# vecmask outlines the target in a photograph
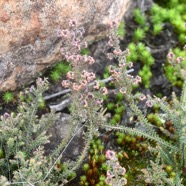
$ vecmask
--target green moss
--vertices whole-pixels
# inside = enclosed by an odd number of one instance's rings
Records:
[[[135,22],[139,24],[139,25],[143,25],[142,26],[146,24],[146,18],[144,14],[142,13],[140,9],[136,8],[137,9],[134,9],[133,13]]]
[[[153,25],[153,35],[157,35],[161,33],[163,29],[163,24],[159,23],[157,23]]]
[[[83,55],[90,55],[90,50],[87,48],[85,48],[81,50],[80,54]]]
[[[114,110],[115,106],[115,104],[111,102],[110,101],[107,105],[107,108],[109,111]]]
[[[146,34],[145,33],[144,29],[140,28],[137,28],[134,32],[133,36],[133,40],[136,41],[140,41],[144,39]]]
[[[122,115],[125,109],[126,108],[122,105],[120,106],[115,109],[115,113],[118,114]]]
[[[118,101],[116,102],[121,101],[124,99],[124,95],[120,92],[119,91],[116,95],[116,99]]]
[[[51,70],[50,77],[53,81],[58,81],[61,77],[61,76],[60,72],[59,72],[55,70],[53,70],[52,72]]]
[[[14,94],[12,92],[8,91],[4,93],[2,97],[3,98],[3,102],[4,101],[7,103],[9,103],[13,101],[14,99]]]

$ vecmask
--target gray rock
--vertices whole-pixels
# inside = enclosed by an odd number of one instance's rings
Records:
[[[68,24],[70,20],[75,19],[79,24],[79,26],[83,26],[86,31],[86,40],[91,41],[106,36],[106,26],[109,22],[114,21],[119,22],[128,8],[129,0],[104,0],[100,1],[94,0],[50,0],[45,1],[41,0],[36,1],[28,0],[18,0],[20,1],[13,0],[9,1],[5,0],[1,0],[0,5],[0,92],[9,89],[13,90],[26,84],[34,80],[32,79],[37,76],[39,72],[45,69],[61,59],[60,48],[60,42],[56,34],[58,30],[68,28]]]

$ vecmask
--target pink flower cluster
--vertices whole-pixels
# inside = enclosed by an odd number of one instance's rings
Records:
[[[74,72],[70,71],[67,73],[67,80],[63,80],[62,83],[61,83],[64,88],[71,88],[73,90],[78,91],[83,89],[87,87],[90,82],[94,81],[96,77],[94,73],[93,72],[89,72],[85,70],[83,70],[81,74],[80,73],[81,79],[77,79],[79,78],[78,75],[80,74],[75,74]],[[94,87],[97,89],[99,89],[99,85],[98,82],[96,82]]]
[[[107,150],[105,155],[107,159],[107,162],[106,162],[109,168],[109,170],[107,170],[107,176],[105,181],[106,183],[107,184],[111,186],[117,185],[118,186],[123,186],[127,184],[127,179],[123,177],[125,175],[126,171],[127,170],[123,167],[121,167],[118,161],[118,157],[117,159],[116,154],[115,152],[111,150]]]
[[[57,31],[57,35],[60,39],[61,38],[62,47],[61,52],[64,57],[68,60],[71,60],[73,57],[73,60],[78,60],[78,57],[81,57],[79,56],[73,56],[74,53],[74,55],[78,54],[82,47],[87,47],[87,46],[86,42],[82,42],[83,38],[83,35],[85,32],[84,28],[80,27],[79,29],[77,26],[77,22],[72,20],[69,23],[70,29],[65,29],[59,30]],[[69,57],[69,53],[71,54]]]
[[[175,63],[179,64],[185,59],[182,57],[176,57],[174,53],[173,52],[169,52],[167,56],[168,61],[172,64],[177,64]]]

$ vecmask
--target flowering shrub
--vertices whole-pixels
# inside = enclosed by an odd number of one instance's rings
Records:
[[[43,145],[49,142],[49,137],[46,133],[47,129],[52,126],[57,118],[57,115],[52,112],[47,116],[37,117],[37,110],[40,104],[43,100],[42,94],[48,88],[48,84],[47,80],[37,79],[37,87],[31,87],[26,93],[30,98],[31,102],[21,102],[19,108],[18,113],[5,114],[1,116],[0,125],[1,146],[0,153],[2,174],[0,178],[0,183],[5,184],[50,185],[63,185],[67,183],[76,176],[75,172],[82,164],[86,157],[92,138],[100,136],[100,128],[108,131],[119,130],[134,135],[141,136],[155,143],[155,147],[150,149],[158,154],[156,162],[151,162],[152,167],[148,167],[148,170],[143,170],[147,183],[176,185],[183,186],[186,166],[186,135],[185,130],[186,86],[185,71],[181,70],[184,81],[183,91],[180,102],[173,93],[173,105],[167,105],[166,98],[161,99],[140,93],[133,93],[133,86],[141,83],[142,79],[138,76],[131,75],[133,63],[125,61],[130,53],[130,49],[120,50],[119,41],[115,30],[116,26],[114,22],[110,25],[113,30],[110,34],[108,43],[112,49],[108,56],[109,59],[118,59],[118,65],[109,65],[110,76],[103,80],[97,80],[95,73],[90,70],[90,66],[94,64],[95,60],[90,56],[80,54],[82,48],[88,46],[83,40],[84,28],[78,28],[76,21],[71,21],[69,30],[64,30],[58,31],[58,37],[61,38],[61,51],[63,56],[70,64],[71,69],[66,75],[66,80],[61,81],[62,86],[71,92],[70,102],[71,100],[69,124],[70,124],[68,133],[52,154],[45,156],[44,153]],[[138,122],[142,124],[143,128],[133,128],[120,122],[120,118],[116,120],[117,125],[113,126],[108,115],[104,106],[104,96],[110,93],[106,86],[99,86],[103,82],[109,82],[113,82],[115,87],[114,93],[119,95],[124,100],[123,104],[129,107],[132,115],[138,116]],[[146,103],[146,107],[151,107],[155,104],[159,104],[164,113],[158,116],[163,120],[172,122],[176,132],[172,134],[164,128],[163,132],[167,137],[174,136],[174,140],[168,141],[160,137],[154,126],[147,120],[146,115],[142,112],[138,106],[139,101]],[[121,186],[127,184],[127,180],[124,176],[127,170],[120,165],[119,161],[114,151],[107,150],[105,155],[107,159],[107,166],[110,168],[107,170],[105,183],[112,186]],[[84,132],[84,148],[76,161],[70,163],[66,168],[62,168],[59,162],[62,158],[64,152],[76,134],[83,129]],[[176,171],[173,179],[168,178],[163,165],[170,165]],[[181,63],[182,58],[175,58],[174,53],[169,53],[168,58],[171,63]],[[158,171],[162,172],[157,177]],[[85,177],[80,181],[86,181]]]

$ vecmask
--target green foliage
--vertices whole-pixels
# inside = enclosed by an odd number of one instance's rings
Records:
[[[163,25],[159,23],[157,23],[153,25],[153,34],[156,35],[160,34],[163,28]]]
[[[30,92],[31,102],[21,102],[18,108],[18,113],[13,113],[9,114],[7,113],[1,117],[0,126],[1,130],[0,131],[0,143],[2,147],[1,162],[0,170],[3,179],[10,178],[9,175],[11,175],[12,182],[21,182],[25,183],[35,181],[40,185],[44,184],[48,184],[48,179],[44,181],[43,179],[48,170],[49,170],[50,162],[48,162],[48,167],[46,164],[46,159],[43,155],[44,152],[42,146],[50,141],[48,141],[49,136],[46,135],[46,130],[53,124],[57,117],[52,112],[47,116],[43,116],[38,120],[37,111],[40,103],[39,102],[42,96],[42,92],[49,86],[45,79],[43,82],[40,78],[37,82],[37,88],[32,87]],[[25,178],[22,181],[22,175]]]
[[[83,55],[90,55],[90,50],[87,48],[85,48],[81,50],[80,54]]]
[[[117,114],[121,114],[119,115],[123,114],[123,113],[125,109],[126,108],[122,105],[120,106],[115,109],[115,113]]]
[[[110,101],[107,105],[107,108],[109,111],[114,110],[115,106],[115,104],[111,102]]]
[[[145,33],[144,29],[140,28],[138,28],[134,31],[133,40],[136,41],[140,41],[144,39],[145,37]]]
[[[146,49],[142,51],[140,55],[140,59],[145,65],[150,66],[154,63],[154,60],[150,52]]]
[[[149,88],[150,86],[150,79],[152,76],[152,74],[150,70],[150,67],[146,65],[145,64],[139,72],[139,74],[142,79],[143,85],[144,83],[145,88]]]
[[[68,63],[63,61],[62,61],[58,63],[53,67],[53,69],[51,71],[49,77],[50,75],[50,77],[53,81],[57,81],[61,79],[62,75],[65,75],[69,70],[70,72],[70,67]]]
[[[169,64],[167,65],[166,65],[164,69],[165,71],[166,78],[170,81],[171,81],[172,84],[175,85],[177,81],[177,77],[173,74],[175,74],[175,68]]]
[[[124,38],[125,35],[124,22],[122,21],[119,26],[117,30],[117,33],[120,38]]]
[[[11,114],[6,113],[1,117],[0,126],[0,142],[1,146],[0,153],[0,173],[1,171],[0,183],[7,183],[8,181],[12,184],[25,184],[46,185],[57,186],[59,181],[65,182],[66,179],[72,179],[77,175],[74,171],[75,167],[74,165],[70,166],[66,166],[66,168],[58,163],[60,158],[59,152],[64,148],[64,146],[71,136],[72,135],[68,134],[55,150],[52,154],[44,155],[44,145],[49,143],[49,137],[50,137],[47,133],[48,129],[53,126],[58,119],[59,115],[52,112],[42,116],[38,117],[37,113],[40,106],[43,101],[42,93],[48,88],[48,83],[46,79],[37,79],[37,87],[32,87],[24,93],[25,92],[21,92],[20,103],[18,106],[18,110]],[[28,98],[29,96],[29,101],[24,101]],[[78,166],[78,160],[75,165]],[[71,128],[74,128],[73,124]]]
[[[136,8],[133,12],[135,22],[142,26],[144,26],[146,23],[146,18],[142,12],[141,11],[141,10]]]
[[[130,53],[127,57],[127,62],[131,62],[132,60],[134,62],[138,60],[137,48],[135,43],[131,42],[131,44],[130,42],[127,48],[129,49]]]
[[[183,78],[180,72],[180,69],[186,69],[186,51],[184,50],[180,50],[179,48],[175,48],[173,51],[175,55],[175,58],[173,63],[176,63],[177,58],[180,57],[183,59],[182,63],[180,64],[175,64],[177,65],[173,67],[170,63],[167,62],[167,63],[164,68],[165,73],[166,77],[172,84],[173,85],[177,85],[175,86],[181,87],[183,83]]]
[[[84,173],[85,174],[80,177],[79,185],[81,186],[90,185],[106,185],[105,180],[105,176],[107,169],[108,171],[108,167],[106,164],[106,160],[105,156],[103,152],[104,148],[103,143],[100,139],[93,139],[91,142],[89,152],[89,158],[88,162],[83,165],[82,168],[82,169]]]
[[[163,24],[161,23],[168,19],[168,15],[166,14],[168,14],[167,10],[163,8],[156,4],[153,4],[153,5],[150,10],[151,15],[150,19],[151,17],[151,22],[154,24]]]
[[[14,94],[12,92],[8,91],[4,93],[2,97],[5,102],[8,103],[13,102],[14,98]]]
[[[157,114],[156,114],[150,113],[152,114],[148,114],[147,118],[149,122],[150,122],[158,127],[162,126],[163,124],[161,120],[160,119]]]
[[[143,63],[143,67],[142,68],[139,72],[139,74],[142,78],[142,82],[146,88],[149,88],[150,86],[150,79],[152,75],[150,68],[154,63],[154,61],[155,61],[150,52],[145,46],[145,44],[141,42],[139,42],[136,44],[132,42],[128,45],[128,49],[130,50],[130,54],[126,57],[127,62],[133,61],[134,62],[138,60],[142,62]],[[137,87],[137,85],[133,85],[133,88]]]
[[[124,99],[124,95],[120,92],[119,91],[116,95],[116,100],[118,101],[122,101]]]
[[[103,77],[105,79],[109,77],[110,76],[110,72],[108,67],[109,66],[105,67]]]
[[[56,70],[52,70],[54,71],[51,71],[50,77],[53,81],[57,81],[61,78],[61,74]]]
[[[38,79],[37,86],[29,88],[28,95],[24,93],[20,95],[20,103],[16,112],[8,114],[6,113],[1,117],[0,124],[0,167],[1,172],[0,183],[7,184],[38,185],[63,185],[76,177],[76,170],[79,169],[86,158],[87,161],[82,167],[84,174],[80,178],[79,185],[106,185],[107,170],[109,169],[105,155],[105,147],[103,142],[99,138],[101,129],[105,131],[104,136],[111,135],[116,129],[116,143],[121,147],[126,147],[134,156],[145,153],[147,146],[156,156],[155,162],[151,161],[150,165],[143,171],[146,183],[158,185],[176,185],[183,186],[185,182],[186,154],[186,129],[185,125],[186,118],[185,113],[186,109],[186,80],[182,69],[180,75],[184,81],[182,93],[180,100],[173,93],[171,106],[164,98],[159,98],[147,96],[146,103],[150,102],[158,105],[162,112],[159,114],[150,114],[146,116],[146,110],[144,113],[139,106],[139,94],[133,93],[133,86],[137,86],[136,80],[140,79],[128,73],[129,63],[125,63],[126,54],[119,55],[113,53],[114,58],[118,59],[120,66],[113,66],[114,72],[110,73],[107,68],[104,78],[110,76],[114,85],[115,92],[119,92],[115,95],[115,101],[110,102],[110,97],[93,87],[94,82],[94,78],[79,89],[72,85],[80,85],[86,73],[89,75],[85,79],[90,76],[87,63],[83,63],[76,65],[73,60],[69,63],[77,78],[70,81],[71,94],[70,101],[71,101],[69,121],[70,125],[65,137],[51,154],[45,155],[44,145],[49,142],[49,136],[46,131],[53,125],[59,116],[53,112],[38,117],[38,108],[44,106],[43,92],[48,88],[48,82],[45,80]],[[131,43],[128,46],[131,53],[127,60],[135,59],[141,61],[143,66],[139,73],[146,89],[150,87],[150,79],[152,75],[149,67],[154,63],[154,59],[143,43],[138,43],[138,41],[144,39],[146,30],[138,27],[134,34],[134,40],[137,44]],[[84,146],[81,153],[75,161],[68,163],[60,163],[64,152],[74,137],[79,131],[83,131]],[[183,24],[183,17],[177,15],[174,22],[172,15],[176,11],[171,8],[167,18],[163,9],[158,6],[154,6],[151,10],[151,18],[153,23],[160,24],[167,19],[169,19],[181,36],[185,31],[182,27],[178,29],[178,24]],[[69,71],[69,65],[62,62],[56,65],[51,73],[50,77],[54,80],[58,80],[62,74]],[[137,127],[132,128],[129,122],[124,124],[122,119],[125,111],[125,106],[127,106],[126,113],[130,116],[138,116],[135,122]],[[137,10],[134,14],[138,23],[144,26],[144,18],[142,13]],[[122,163],[125,158],[129,158],[125,151],[120,151],[115,159],[120,159]],[[116,33],[112,33],[111,36],[116,45],[112,49],[119,50],[119,43]],[[166,121],[172,122],[172,131],[166,128]],[[63,48],[70,48],[75,50],[73,43],[63,42],[70,45]],[[166,67],[169,75],[172,76],[172,69]],[[87,51],[81,51],[81,55],[88,55]],[[183,8],[180,6],[177,12],[183,12]],[[111,120],[108,116],[107,111],[111,111]],[[105,88],[105,84],[100,81],[100,86]],[[173,70],[179,70],[184,66],[184,62],[179,68]],[[160,130],[165,136],[159,135]],[[79,53],[73,53],[70,55],[79,55]],[[74,38],[76,30],[75,30],[72,35]],[[103,108],[105,103],[107,109]],[[177,54],[182,52],[177,50]],[[138,166],[142,165],[138,161]]]

